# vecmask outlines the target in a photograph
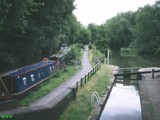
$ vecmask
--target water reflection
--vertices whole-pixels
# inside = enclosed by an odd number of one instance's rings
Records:
[[[124,86],[121,84],[117,84],[116,82],[116,84],[113,88],[109,98],[105,107],[102,113],[100,120],[142,120],[141,109],[139,94],[139,93],[136,86],[131,85],[129,86]]]

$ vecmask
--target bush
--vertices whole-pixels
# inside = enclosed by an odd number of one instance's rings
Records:
[[[92,46],[94,57],[96,57],[100,60],[103,60],[104,56],[104,54],[102,54],[93,44]]]
[[[76,46],[78,45],[74,45],[72,46],[71,47],[71,48],[66,55],[65,58],[66,63],[71,63],[71,61],[75,61],[77,59],[78,59],[78,61],[81,56],[81,51],[80,47]]]

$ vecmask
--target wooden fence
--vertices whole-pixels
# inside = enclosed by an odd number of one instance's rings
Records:
[[[141,80],[142,78],[140,77],[144,74],[149,74],[150,72],[152,80],[154,77],[155,79],[155,73],[156,73],[160,72],[160,70],[156,70],[152,69],[153,70],[147,71],[134,72],[130,72],[122,73],[115,74],[113,75],[117,78],[119,76],[129,76],[130,77],[132,75],[136,75],[137,76],[137,80]]]
[[[85,75],[76,82],[75,82],[71,88],[73,93],[73,95],[76,99],[76,94],[78,91],[78,89],[83,87],[87,82],[88,80],[89,82],[89,78],[90,79],[92,75],[94,75],[101,66],[101,63],[99,59],[95,58],[94,59],[95,63],[96,61],[96,65],[87,73],[85,74],[87,75]]]

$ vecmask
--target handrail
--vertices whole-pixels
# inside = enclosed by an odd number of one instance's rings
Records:
[[[131,70],[133,73],[134,69],[139,69],[143,67],[129,67],[127,68],[119,68],[119,71],[126,70]]]
[[[93,92],[91,96],[91,106],[92,106],[94,102],[94,98],[96,98],[98,105],[100,105],[100,98],[98,93],[97,92]]]
[[[116,76],[118,75],[118,76],[130,74],[132,75],[137,74],[143,74],[152,73],[152,69],[151,71],[145,71],[137,72],[125,73],[118,73],[113,75]],[[160,70],[154,70],[154,72],[160,72]]]

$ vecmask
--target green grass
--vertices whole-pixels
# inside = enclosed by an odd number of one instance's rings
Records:
[[[105,65],[102,64],[102,66],[100,70],[93,76],[91,78],[85,85],[83,88],[78,90],[77,97],[75,101],[70,102],[70,103],[64,112],[60,117],[59,120],[87,120],[93,108],[91,105],[90,100],[90,95],[95,91],[97,91],[101,96],[104,91],[106,86],[107,86],[109,79],[109,75],[108,70]]]
[[[79,67],[79,69],[75,70],[73,66],[69,66],[68,65],[67,70],[66,72],[61,72],[49,79],[50,80],[43,83],[39,86],[38,87],[36,90],[30,92],[29,95],[26,96],[26,97],[19,101],[20,105],[22,106],[26,106],[30,104],[32,102],[41,97],[45,95],[57,87],[66,80],[68,79],[77,72],[81,67]]]

